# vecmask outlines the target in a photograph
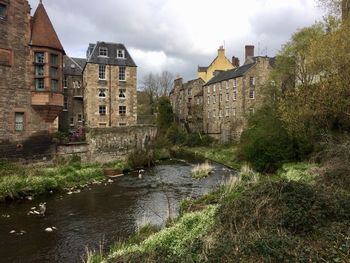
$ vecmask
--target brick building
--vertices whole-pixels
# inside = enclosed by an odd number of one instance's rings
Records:
[[[78,58],[73,58],[65,55],[63,64],[64,72],[63,84],[64,96],[64,107],[63,111],[60,116],[59,121],[59,126],[60,130],[65,131],[74,130],[84,125],[84,105],[83,101],[84,97],[83,76],[83,71],[86,64],[86,59]]]
[[[87,53],[87,61],[83,73],[84,97],[84,113],[85,125],[90,128],[97,128],[112,127],[134,125],[137,123],[137,67],[129,53],[123,44],[100,42],[94,44],[90,44]]]
[[[63,107],[62,72],[64,50],[42,3],[40,2],[33,16],[30,15],[30,7],[27,0],[0,0],[0,89],[1,93],[0,102],[0,153],[5,155],[13,152],[13,145],[20,146],[21,150],[29,149],[28,142],[37,137],[41,142],[57,129],[57,118]]]
[[[226,142],[230,140],[234,140],[239,138],[246,124],[246,117],[250,114],[254,114],[255,110],[261,105],[263,97],[263,88],[268,79],[274,60],[268,57],[254,56],[254,46],[246,46],[246,59],[245,64],[235,69],[221,72],[204,85],[203,90],[203,124],[205,133],[209,134],[222,142]]]

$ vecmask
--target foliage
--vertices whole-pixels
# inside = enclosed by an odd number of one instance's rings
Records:
[[[180,128],[178,124],[174,122],[168,129],[166,133],[166,137],[172,145],[180,145],[185,143],[187,139],[187,134]]]
[[[161,134],[163,133],[172,125],[174,117],[173,116],[172,106],[171,106],[169,98],[165,97],[161,97],[159,100],[158,105],[158,107],[157,124]]]
[[[266,106],[258,111],[255,115],[250,117],[247,130],[242,133],[238,156],[244,160],[249,162],[253,168],[260,172],[273,172],[282,166],[283,163],[301,159],[305,157],[310,151],[311,146],[307,148],[307,142],[302,138],[293,138],[284,127],[283,124],[274,108]]]
[[[208,161],[206,161],[206,162],[202,164],[198,164],[198,165],[192,168],[191,172],[191,176],[198,179],[206,177],[213,171],[213,166],[210,165]]]
[[[185,145],[191,147],[209,146],[210,145],[213,143],[214,139],[211,137],[207,135],[202,135],[199,133],[190,133],[192,134],[188,134]]]
[[[154,159],[153,153],[149,153],[144,151],[136,151],[130,154],[129,154],[127,162],[129,165],[130,166],[134,168],[139,168],[147,166],[149,166],[153,163]]]

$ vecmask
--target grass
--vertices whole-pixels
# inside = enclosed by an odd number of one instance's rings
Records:
[[[238,169],[241,167],[241,163],[239,161],[236,157],[236,153],[237,149],[236,146],[232,145],[228,145],[227,146],[223,146],[201,147],[183,147],[182,150],[202,157],[222,164],[233,169]]]
[[[74,160],[65,162],[60,161],[59,163],[54,165],[36,166],[31,165],[27,166],[12,163],[2,162],[0,164],[0,201],[12,200],[29,196],[41,195],[53,191],[62,191],[67,188],[79,187],[95,181],[101,181],[105,179],[103,172],[103,168],[110,167],[119,168],[123,170],[128,167],[122,162],[118,161],[104,165],[98,164],[82,164],[78,161]]]
[[[183,201],[179,218],[170,226],[156,233],[152,233],[134,241],[117,243],[109,254],[101,257],[99,262],[256,262],[347,262],[350,257],[350,239],[348,231],[350,227],[350,188],[339,188],[332,181],[339,182],[341,175],[343,179],[348,177],[348,170],[333,178],[329,178],[329,172],[317,173],[319,168],[312,164],[300,163],[298,164],[286,164],[273,176],[268,176],[256,173],[247,166],[242,166],[239,179],[234,179],[205,196],[197,199],[188,199]],[[328,178],[328,184],[324,185],[324,178]]]
[[[213,170],[213,166],[212,166],[206,161],[205,163],[199,164],[196,166],[192,168],[191,172],[191,176],[194,178],[198,179],[207,177]]]

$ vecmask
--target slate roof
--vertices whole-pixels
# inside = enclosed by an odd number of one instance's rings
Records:
[[[89,50],[91,50],[91,54],[88,54],[87,63],[102,64],[111,65],[124,66],[133,67],[137,67],[137,66],[128,51],[123,44],[117,43],[98,42],[95,44],[90,44],[89,46]],[[104,47],[108,49],[108,57],[100,57],[99,54],[99,49],[100,47]],[[125,58],[121,59],[117,57],[117,50],[125,50]]]
[[[208,68],[209,67],[204,67],[198,66],[198,72],[206,72]]]
[[[35,46],[51,48],[61,51],[65,53],[61,43],[52,24],[43,4],[40,2],[35,12],[33,17],[31,19],[31,45]]]
[[[223,81],[227,80],[232,79],[243,76],[246,72],[256,64],[259,57],[253,57],[252,60],[254,62],[247,64],[243,65],[234,69],[226,71],[224,71],[220,73],[207,82],[204,86],[206,86]],[[269,64],[272,66],[274,66],[275,60],[275,58],[268,58],[269,60]],[[265,58],[267,57],[262,57]]]
[[[64,56],[64,75],[68,75],[81,76],[83,75],[83,70],[86,64],[86,59],[78,58],[73,58],[68,56]]]
[[[251,64],[244,65],[231,70],[225,71],[220,73],[207,82],[205,85],[206,86],[223,81],[236,78],[242,76],[252,67],[257,63],[249,63]]]

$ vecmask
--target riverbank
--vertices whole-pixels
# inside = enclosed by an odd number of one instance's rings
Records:
[[[30,199],[34,196],[65,191],[73,191],[87,186],[92,183],[97,183],[106,180],[103,171],[106,168],[113,168],[122,170],[130,170],[129,165],[125,162],[121,161],[117,161],[105,164],[83,164],[78,160],[73,159],[68,161],[55,164],[29,165],[25,165],[16,163],[4,162],[5,161],[0,162],[0,202],[28,198]]]
[[[108,255],[95,255],[88,258],[87,262],[222,262],[282,262],[286,261],[301,262],[305,261],[320,262],[346,262],[350,255],[349,235],[348,230],[350,226],[350,192],[347,173],[329,175],[329,168],[303,163],[297,164],[287,164],[273,176],[269,176],[258,174],[246,167],[242,167],[240,178],[231,182],[206,196],[195,200],[187,200],[183,202],[181,216],[159,232],[149,231],[149,238],[142,229],[142,238],[138,234],[127,242],[121,242],[112,247]],[[342,186],[338,185],[341,180],[347,183]]]
[[[238,159],[236,153],[238,148],[234,145],[225,145],[227,146],[193,147],[181,147],[178,151],[186,153],[193,154],[194,156],[198,156],[224,165],[232,169],[240,169],[240,168],[242,164]]]

